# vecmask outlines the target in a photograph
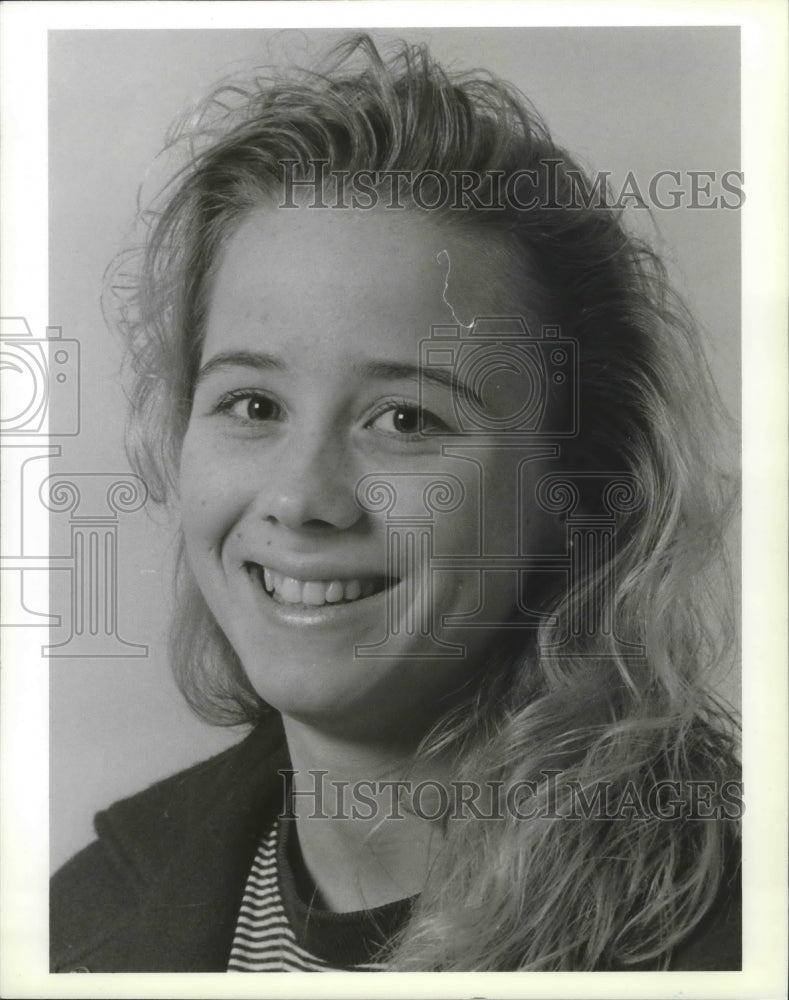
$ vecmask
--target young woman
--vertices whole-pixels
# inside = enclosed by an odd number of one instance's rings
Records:
[[[404,46],[386,62],[367,38],[341,45],[323,71],[237,81],[221,86],[172,140],[189,155],[154,213],[134,288],[115,301],[117,323],[127,337],[132,385],[129,451],[156,499],[178,504],[182,543],[171,659],[191,707],[211,722],[253,724],[239,745],[98,815],[98,839],[55,875],[52,894],[53,970],[128,971],[738,969],[739,963],[738,841],[739,791],[733,721],[711,692],[709,674],[729,639],[707,595],[730,500],[708,428],[716,403],[693,324],[669,290],[658,258],[624,230],[617,208],[553,141],[537,115],[512,88],[486,75],[448,76],[423,49]]]

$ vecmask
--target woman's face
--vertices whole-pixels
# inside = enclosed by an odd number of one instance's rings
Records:
[[[212,289],[200,370],[181,462],[182,519],[189,561],[210,608],[235,649],[258,695],[283,713],[306,722],[384,739],[417,736],[451,703],[452,694],[480,669],[497,624],[511,618],[517,598],[518,570],[482,572],[481,554],[513,556],[537,549],[544,528],[533,506],[531,485],[542,471],[545,450],[504,447],[506,439],[486,431],[461,435],[456,403],[465,390],[453,383],[453,367],[444,353],[420,370],[420,343],[431,339],[431,327],[508,311],[501,292],[508,282],[499,267],[448,227],[412,213],[260,208],[249,214],[225,246]],[[518,410],[527,387],[506,365],[484,383],[475,405],[494,418]],[[436,561],[457,556],[458,566]]]

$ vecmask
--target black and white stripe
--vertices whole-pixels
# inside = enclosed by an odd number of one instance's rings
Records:
[[[248,878],[239,914],[227,971],[252,972],[320,972],[346,970],[350,968],[330,964],[307,951],[298,944],[283,907],[277,872],[277,848],[278,826],[276,821],[260,844]],[[381,971],[384,967],[380,964],[370,963],[349,967],[357,971]]]

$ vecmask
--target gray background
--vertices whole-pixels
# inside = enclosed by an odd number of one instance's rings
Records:
[[[63,456],[52,463],[52,472],[122,472],[128,467],[121,448],[125,406],[119,380],[120,346],[106,331],[98,303],[103,271],[115,253],[126,244],[139,186],[174,115],[219,77],[244,65],[296,60],[305,63],[337,37],[337,31],[51,31],[50,36],[50,323],[63,326],[63,335],[81,341],[83,431],[63,443]],[[556,137],[590,169],[611,171],[614,190],[631,170],[644,186],[660,170],[739,170],[739,31],[735,28],[649,28],[373,29],[377,41],[397,37],[430,43],[433,54],[449,67],[485,67],[520,86],[546,119]],[[121,520],[119,562],[120,632],[124,639],[150,646],[145,659],[51,660],[51,855],[53,868],[90,839],[92,814],[99,808],[238,739],[238,732],[210,729],[191,716],[170,679],[164,646],[168,617],[168,575],[172,534],[164,514],[132,514]],[[708,339],[713,372],[731,414],[740,419],[740,220],[738,211],[682,208],[652,215],[628,209],[631,224],[651,238],[665,256],[675,282],[701,322]],[[67,614],[66,574],[53,573],[52,611]],[[732,702],[739,703],[739,675],[721,677],[721,689]],[[53,526],[53,546],[61,537]],[[55,630],[53,642],[67,633]]]

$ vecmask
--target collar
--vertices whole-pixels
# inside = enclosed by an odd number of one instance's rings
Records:
[[[238,745],[129,799],[121,801],[97,817],[96,829],[135,889],[139,901],[125,934],[126,944],[145,966],[139,971],[225,971],[246,880],[261,834],[282,809],[282,782],[277,771],[290,766],[279,715],[265,719]]]

